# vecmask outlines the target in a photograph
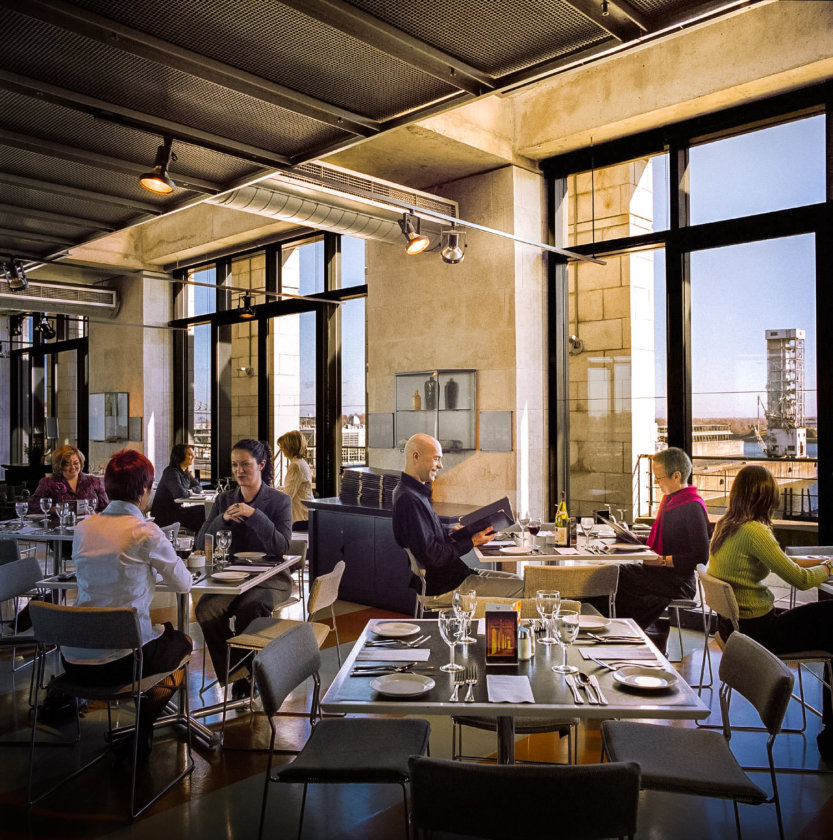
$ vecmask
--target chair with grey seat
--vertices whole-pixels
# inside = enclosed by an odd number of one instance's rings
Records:
[[[570,766],[532,766],[463,764],[449,760],[415,757],[411,759],[412,821],[417,831],[427,838],[435,832],[498,840],[510,838],[558,837],[580,840],[610,837],[633,837],[636,831],[640,784],[640,770],[636,762]]]
[[[602,752],[613,761],[636,761],[642,769],[642,789],[732,799],[738,838],[741,834],[737,803],[759,804],[774,803],[780,835],[783,840],[783,827],[773,755],[773,744],[779,732],[791,696],[794,679],[791,671],[778,657],[744,634],[735,631],[728,639],[719,668],[721,713],[724,733],[703,729],[686,729],[663,725],[620,720],[602,721]],[[768,734],[767,745],[768,768],[748,768],[768,770],[772,788],[771,796],[748,777],[731,752],[730,741],[729,700],[732,691],[739,693],[755,708]]]
[[[608,597],[609,616],[615,617],[615,598],[618,585],[619,567],[616,563],[604,565],[556,566],[526,565],[524,569],[524,598],[534,598],[539,590],[558,590],[563,598],[579,600],[597,597]]]
[[[36,647],[37,643],[29,631],[20,631],[18,627],[18,603],[20,598],[37,594],[36,584],[44,577],[39,562],[32,553],[20,558],[15,546],[16,559],[0,564],[0,602],[13,601],[12,637],[0,637],[4,647],[12,646],[12,670],[16,671],[33,663],[34,659],[26,661],[18,666],[14,664],[17,646]]]
[[[411,572],[417,582],[419,589],[416,599],[414,617],[419,619],[423,618],[425,611],[433,612],[452,606],[452,596],[450,592],[437,596],[426,595],[427,582],[424,569],[410,549],[404,548],[408,558]]]
[[[299,839],[302,832],[308,785],[314,783],[398,784],[402,787],[405,809],[405,837],[409,837],[408,806],[409,756],[424,754],[428,748],[430,726],[426,720],[402,718],[358,718],[320,719],[318,707],[320,655],[313,628],[309,623],[302,623],[272,641],[254,659],[253,670],[261,695],[264,710],[270,719],[271,733],[258,838],[263,836],[269,786],[271,782],[304,784],[298,832]],[[292,763],[272,774],[272,760],[277,732],[276,716],[287,696],[311,676],[314,682],[310,716],[313,724],[309,739]]]

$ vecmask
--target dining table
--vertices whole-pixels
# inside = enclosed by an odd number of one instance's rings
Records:
[[[588,692],[576,685],[573,678],[553,671],[552,667],[561,663],[561,647],[547,646],[536,640],[534,658],[511,665],[486,665],[485,637],[481,623],[472,643],[455,645],[456,662],[477,672],[470,703],[464,700],[468,685],[460,687],[458,701],[451,700],[455,687],[455,676],[439,668],[449,661],[449,647],[441,638],[436,620],[424,619],[393,623],[414,628],[400,640],[427,638],[414,649],[395,642],[386,646],[367,645],[388,637],[390,620],[369,620],[323,698],[320,708],[327,713],[439,716],[483,716],[496,718],[499,763],[514,764],[514,720],[527,717],[597,719],[614,718],[659,719],[705,719],[711,711],[631,619],[601,619],[599,632],[582,630],[575,644],[567,646],[567,660],[598,685],[604,702],[591,702]],[[416,676],[411,680],[378,681],[388,673],[396,674],[396,667]],[[498,702],[505,693],[526,700],[522,702]],[[604,667],[585,657],[594,655],[612,667]],[[643,681],[631,676],[640,672],[645,674]],[[619,668],[614,663],[633,662]],[[378,665],[378,672],[367,670]]]
[[[61,549],[64,543],[72,542],[74,534],[74,526],[61,526],[56,518],[32,514],[28,514],[22,522],[15,520],[7,520],[0,522],[0,539],[12,539],[19,543],[32,542],[46,543],[50,549],[53,567],[52,574],[59,574],[62,570],[61,566],[63,553]],[[87,518],[83,515],[81,519]]]

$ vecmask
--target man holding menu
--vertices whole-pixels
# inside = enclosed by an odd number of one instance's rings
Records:
[[[393,492],[393,527],[395,539],[400,546],[410,549],[418,562],[426,571],[426,595],[440,595],[458,588],[473,589],[481,596],[522,597],[523,581],[518,576],[504,572],[472,569],[460,558],[475,546],[484,544],[494,537],[494,531],[490,527],[469,537],[454,539],[442,525],[432,505],[432,484],[442,466],[442,448],[437,440],[427,434],[416,434],[408,440],[405,450],[406,464],[399,483]]]

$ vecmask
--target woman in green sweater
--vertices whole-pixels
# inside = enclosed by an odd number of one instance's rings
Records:
[[[710,547],[709,573],[731,585],[738,603],[740,631],[756,640],[768,649],[777,654],[808,650],[829,650],[833,660],[833,600],[807,604],[782,612],[775,612],[773,594],[762,582],[767,575],[774,573],[799,590],[807,590],[828,581],[832,559],[807,558],[801,561],[784,555],[771,530],[771,517],[779,502],[779,490],[773,475],[764,466],[746,466],[737,475],[733,484],[726,513],[717,523]],[[820,754],[827,760],[833,759],[833,715],[829,687],[823,697],[823,729],[817,738]],[[728,619],[719,616],[717,628],[725,640],[733,629]]]

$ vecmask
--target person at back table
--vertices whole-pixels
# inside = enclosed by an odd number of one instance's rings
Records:
[[[164,470],[157,486],[151,507],[151,514],[158,525],[164,527],[177,522],[195,533],[199,531],[205,520],[205,508],[202,504],[194,506],[184,507],[175,499],[188,497],[193,492],[198,492],[202,489],[200,483],[190,471],[194,458],[193,447],[187,444],[176,444],[172,449],[169,464]]]
[[[467,539],[453,539],[441,523],[432,505],[432,484],[442,466],[442,448],[437,440],[427,434],[416,434],[409,439],[405,448],[405,469],[393,494],[393,525],[394,537],[399,545],[410,550],[425,571],[426,594],[436,596],[459,589],[474,589],[480,596],[522,597],[523,581],[518,576],[503,572],[472,569],[460,558],[475,546],[482,545],[494,538],[492,529],[488,528]]]
[[[308,524],[309,512],[303,502],[314,498],[312,490],[312,477],[311,468],[304,458],[307,448],[306,439],[299,430],[292,430],[282,435],[277,442],[282,454],[289,462],[286,472],[283,485],[279,489],[290,497],[292,505],[293,528],[298,531],[308,531]]]

